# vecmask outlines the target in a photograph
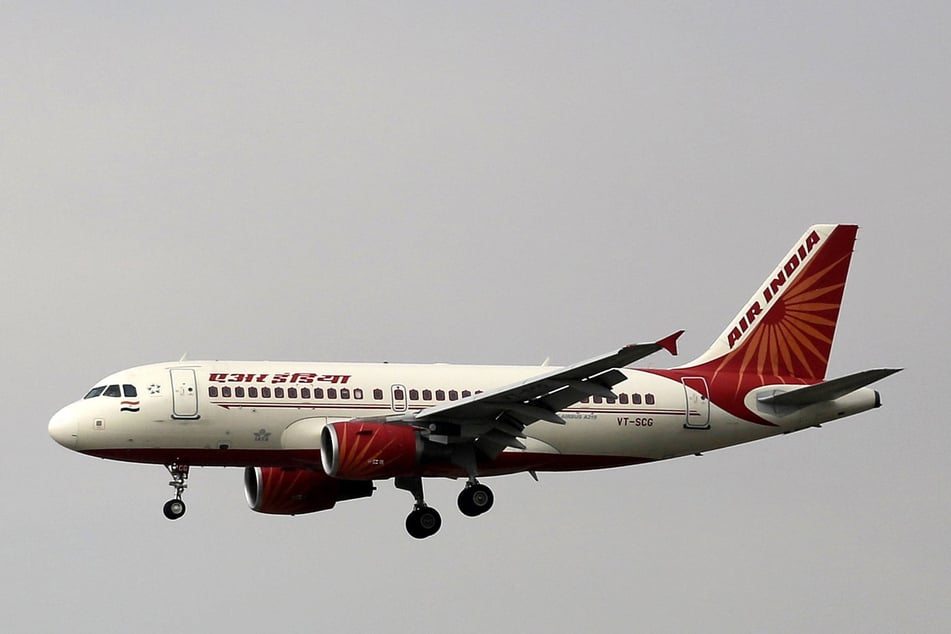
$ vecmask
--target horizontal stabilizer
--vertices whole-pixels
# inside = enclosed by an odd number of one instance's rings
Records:
[[[834,400],[900,371],[902,369],[872,369],[808,386],[759,398],[758,403],[765,405],[802,407],[821,402]]]

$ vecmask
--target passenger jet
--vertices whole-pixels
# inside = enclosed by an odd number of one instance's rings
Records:
[[[248,505],[260,513],[292,515],[332,509],[337,502],[371,496],[378,480],[394,479],[395,486],[411,493],[416,502],[404,525],[411,536],[425,539],[440,530],[441,515],[424,500],[424,477],[463,478],[466,484],[458,496],[458,507],[466,516],[478,516],[492,508],[494,495],[481,478],[519,472],[570,471],[626,466],[689,455],[800,430],[881,406],[880,394],[867,386],[899,370],[872,369],[829,380],[825,376],[857,230],[855,225],[815,225],[805,232],[706,352],[692,362],[669,369],[630,368],[631,364],[659,351],[676,354],[679,331],[649,343],[633,344],[567,367],[220,361],[183,361],[133,367],[104,378],[81,399],[61,409],[49,420],[49,435],[66,448],[98,458],[165,465],[175,494],[164,506],[165,517],[175,520],[186,512],[182,498],[191,466],[243,466]]]

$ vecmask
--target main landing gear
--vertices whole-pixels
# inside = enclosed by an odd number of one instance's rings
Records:
[[[437,510],[425,504],[422,486],[422,479],[417,476],[412,477],[395,477],[395,487],[411,492],[415,499],[414,510],[407,516],[405,524],[407,531],[413,538],[422,539],[434,535],[441,526],[441,517]],[[493,506],[494,496],[488,487],[479,483],[472,477],[458,497],[458,505],[462,513],[470,517],[475,517],[486,512]]]
[[[186,510],[185,504],[181,498],[184,491],[187,486],[186,481],[189,474],[189,465],[172,464],[170,465],[165,465],[172,479],[169,483],[175,490],[176,493],[174,498],[165,503],[163,510],[165,517],[170,520],[176,520],[183,516]]]
[[[475,517],[486,512],[492,507],[494,500],[494,496],[491,490],[485,485],[478,483],[474,478],[467,483],[465,488],[460,493],[457,500],[458,506],[461,512],[465,515],[471,517]]]

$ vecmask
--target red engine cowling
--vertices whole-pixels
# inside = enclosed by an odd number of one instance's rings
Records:
[[[320,471],[301,469],[286,469],[274,467],[246,467],[245,472],[245,491],[249,505],[254,511],[271,514],[294,515],[331,509],[339,501],[371,496],[374,489],[372,481],[338,480],[330,477]]]
[[[321,433],[321,459],[325,472],[331,476],[348,480],[364,480],[381,479],[417,473],[422,451],[422,441],[417,431],[409,425],[354,422],[341,422],[326,425]]]

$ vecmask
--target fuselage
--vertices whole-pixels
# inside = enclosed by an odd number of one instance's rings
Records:
[[[519,383],[553,368],[534,366],[479,366],[436,364],[384,364],[202,361],[155,364],[137,367],[103,378],[85,397],[63,408],[50,420],[50,434],[65,447],[94,456],[134,462],[204,466],[258,466],[313,467],[320,464],[319,428],[325,423],[391,416],[462,400],[499,387]],[[774,387],[760,382],[726,407],[716,403],[717,390],[711,379],[673,370],[624,369],[625,380],[613,387],[616,398],[590,396],[558,413],[567,424],[538,421],[525,428],[524,448],[509,448],[493,460],[479,462],[479,475],[493,475],[526,470],[545,471],[603,468],[654,461],[711,450],[793,431],[876,407],[879,395],[867,387],[839,399],[788,413],[757,407],[757,397]],[[420,465],[419,476],[463,476],[458,466],[438,462]]]

